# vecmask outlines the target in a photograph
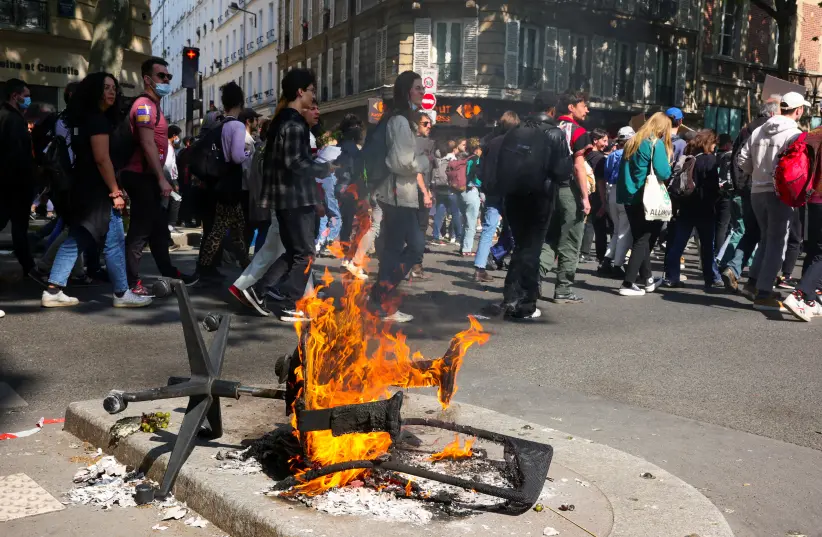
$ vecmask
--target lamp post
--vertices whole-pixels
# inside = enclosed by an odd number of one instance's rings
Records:
[[[235,11],[240,11],[244,13],[242,31],[243,46],[242,75],[243,85],[249,81],[246,74],[246,51],[247,53],[246,34],[247,30],[246,23],[246,14],[253,16],[253,22],[255,29],[257,26],[257,18],[256,14],[240,7],[236,2],[229,3],[229,8]]]

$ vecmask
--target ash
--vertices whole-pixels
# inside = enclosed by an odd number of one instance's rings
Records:
[[[290,474],[288,460],[302,451],[299,442],[294,436],[289,426],[280,429],[267,433],[254,441],[244,449],[218,451],[214,458],[220,462],[218,469],[227,473],[238,475],[244,475],[265,472],[275,479],[281,479]]]

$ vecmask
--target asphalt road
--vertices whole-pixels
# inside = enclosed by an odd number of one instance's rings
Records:
[[[723,511],[737,536],[782,536],[793,530],[809,536],[822,536],[822,410],[820,406],[822,379],[817,350],[822,321],[806,324],[785,316],[756,313],[744,299],[727,295],[705,295],[699,287],[661,292],[641,298],[618,297],[614,282],[595,277],[593,264],[581,266],[577,288],[587,301],[580,305],[542,304],[543,318],[533,323],[482,321],[492,335],[489,344],[470,350],[460,375],[456,398],[597,441],[645,458],[696,486]],[[28,428],[39,416],[59,416],[69,401],[102,397],[111,387],[137,388],[163,384],[168,376],[186,372],[186,359],[175,301],[165,300],[143,310],[114,310],[104,288],[83,289],[75,293],[84,303],[73,309],[41,311],[35,284],[22,282],[1,288],[0,306],[8,315],[0,323],[0,381],[8,383],[29,406],[0,410],[0,432]],[[499,297],[503,274],[490,286],[471,283],[471,261],[455,256],[452,248],[442,248],[425,258],[434,280],[405,286],[404,309],[418,318],[403,328],[413,349],[435,357],[446,350],[450,336],[467,326],[466,316]],[[291,326],[254,316],[236,306],[225,289],[194,289],[193,302],[197,310],[235,312],[224,378],[262,383],[274,382],[273,359],[292,350],[297,340]],[[194,252],[175,254],[182,269],[193,269]],[[699,279],[693,256],[689,256],[687,273],[693,283]],[[147,275],[156,270],[148,254],[143,262]],[[547,282],[543,292],[551,294],[554,286]]]

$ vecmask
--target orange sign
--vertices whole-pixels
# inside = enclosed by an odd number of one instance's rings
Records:
[[[378,98],[368,98],[368,117],[369,123],[378,124],[383,115],[384,111],[384,103],[382,99]]]
[[[457,113],[461,115],[464,119],[470,119],[479,115],[482,111],[481,106],[467,102],[457,107]]]

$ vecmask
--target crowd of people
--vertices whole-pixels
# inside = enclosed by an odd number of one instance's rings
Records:
[[[331,131],[321,128],[315,76],[309,69],[291,69],[282,79],[280,101],[270,120],[245,107],[243,90],[233,81],[221,88],[221,110],[209,110],[198,137],[182,139],[179,127],[169,126],[160,105],[173,79],[164,60],[154,57],[142,65],[144,93],[124,105],[115,76],[94,72],[66,91],[67,108],[57,118],[45,149],[33,148],[23,114],[31,99],[27,85],[20,80],[8,80],[0,115],[0,146],[6,166],[0,171],[6,190],[0,205],[0,223],[11,222],[14,251],[24,271],[44,287],[40,303],[46,308],[78,305],[64,290],[70,283],[106,279],[112,284],[114,307],[143,307],[153,300],[138,274],[143,250],[148,245],[160,274],[193,285],[221,284],[224,276],[218,268],[227,258],[244,270],[228,289],[236,299],[259,314],[290,322],[307,320],[298,302],[312,286],[312,267],[317,256],[331,253],[340,259],[340,269],[372,284],[368,310],[390,322],[410,322],[414,317],[399,310],[397,289],[403,281],[425,281],[424,253],[452,248],[473,265],[473,280],[480,284],[495,281],[488,271],[508,267],[501,299],[488,306],[489,314],[523,320],[541,317],[537,302],[544,295],[556,304],[583,303],[574,286],[578,264],[598,261],[597,274],[622,281],[617,294],[629,297],[685,286],[683,253],[695,236],[705,292],[740,292],[759,310],[788,312],[805,321],[822,314],[818,299],[822,269],[822,193],[814,192],[821,172],[822,129],[801,138],[809,150],[807,203],[789,204],[775,192],[774,170],[802,131],[797,123],[810,104],[796,92],[769,98],[735,140],[707,129],[694,131],[683,125],[684,115],[677,107],[655,113],[637,129],[624,125],[613,138],[605,130],[584,128],[589,111],[586,93],[538,93],[530,116],[505,111],[485,138],[432,140],[433,117],[419,108],[425,91],[419,74],[406,70],[394,81],[392,105],[370,129],[352,113]],[[38,163],[47,171],[49,195],[57,214],[48,250],[35,264],[26,234]],[[180,225],[204,227],[195,274],[183,274],[171,263],[171,234]],[[803,244],[806,255],[800,283],[791,277]],[[377,251],[378,271],[370,273],[368,258]],[[542,294],[543,282],[554,279],[553,295]],[[663,273],[655,278],[651,261],[660,259]],[[746,284],[738,283],[750,263]],[[103,252],[107,275],[99,267]]]

